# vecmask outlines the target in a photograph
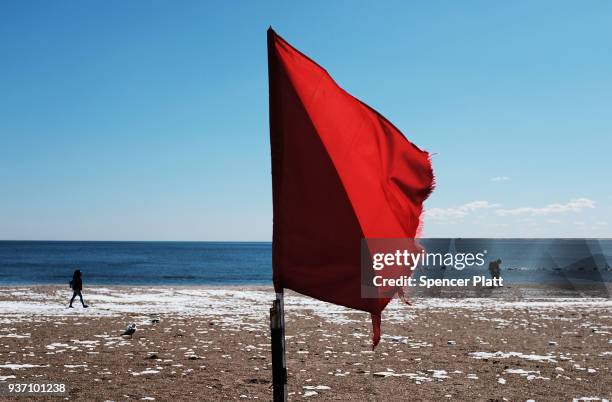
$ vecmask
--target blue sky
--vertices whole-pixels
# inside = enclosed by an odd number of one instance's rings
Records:
[[[515,2],[467,1],[398,2],[318,1],[289,4],[285,2],[123,1],[4,1],[0,9],[0,239],[235,240],[270,240],[272,215],[267,110],[266,28],[270,25],[294,45],[324,66],[340,85],[388,117],[413,142],[432,153],[438,188],[426,203],[425,236],[569,236],[608,237],[612,235],[612,191],[610,185],[612,137],[612,41],[612,2],[519,1]]]

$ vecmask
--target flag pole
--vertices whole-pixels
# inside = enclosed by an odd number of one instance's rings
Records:
[[[271,349],[272,355],[273,399],[274,402],[283,402],[287,401],[287,374],[286,363],[285,340],[284,304],[282,287],[274,281],[276,293],[276,297],[270,310]],[[271,27],[267,30],[268,66],[270,135],[273,190],[273,201],[274,211],[278,206],[277,199],[278,195],[275,186],[279,184],[278,168],[275,169],[282,150],[280,142],[281,136],[276,127],[279,125],[274,122],[278,117],[275,112],[278,108],[278,92],[276,89],[275,73],[278,67],[275,55],[274,44],[275,34]],[[273,233],[273,244],[278,240],[275,240],[277,233]],[[276,259],[273,246],[273,266]]]
[[[276,297],[270,310],[271,347],[272,355],[273,398],[273,402],[283,402],[287,401],[287,371],[286,367],[285,336],[284,307],[283,293],[276,293]]]

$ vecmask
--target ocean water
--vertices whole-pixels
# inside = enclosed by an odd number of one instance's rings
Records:
[[[95,241],[0,241],[0,285],[27,284],[67,284],[75,269],[82,269],[84,284],[127,285],[271,285],[272,275],[270,242],[117,242]],[[422,243],[429,252],[479,252],[486,249],[488,260],[502,259],[502,275],[506,281],[541,283],[559,281],[584,281],[607,282],[612,281],[612,240],[570,239],[423,239]],[[474,275],[489,275],[486,265],[478,269],[465,269],[461,271],[446,267],[434,267],[425,272],[418,270],[414,276],[425,275],[432,277],[470,277]]]
[[[248,285],[271,284],[271,243],[245,242],[139,242],[73,241],[0,241],[0,284],[67,284],[75,269],[82,269],[84,284],[131,285],[193,285],[216,284],[244,284]]]

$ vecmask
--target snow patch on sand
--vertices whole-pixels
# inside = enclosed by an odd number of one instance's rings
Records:
[[[0,365],[0,368],[7,368],[13,370],[18,370],[26,368],[40,368],[49,367],[49,365],[44,365],[24,364],[20,364],[8,363],[6,364]]]
[[[495,358],[504,359],[512,357],[515,357],[532,361],[543,362],[556,363],[555,357],[557,356],[552,355],[547,355],[525,354],[518,352],[504,352],[498,351],[493,353],[487,352],[475,352],[469,353],[470,357],[477,359],[486,359]]]

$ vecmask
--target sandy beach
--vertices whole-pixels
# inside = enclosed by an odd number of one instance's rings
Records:
[[[333,400],[442,400],[523,401],[600,400],[611,399],[612,325],[612,300],[604,298],[541,297],[517,287],[479,298],[415,298],[409,307],[394,299],[383,315],[383,340],[374,352],[370,346],[371,327],[368,315],[291,293],[286,296],[289,399]],[[0,382],[64,383],[69,391],[63,396],[46,396],[51,400],[218,400],[271,399],[271,382],[268,310],[274,294],[267,288],[155,287],[88,287],[83,291],[90,308],[66,308],[70,292],[66,286],[22,287],[0,287]],[[128,323],[135,323],[138,329],[132,338],[119,336]]]

